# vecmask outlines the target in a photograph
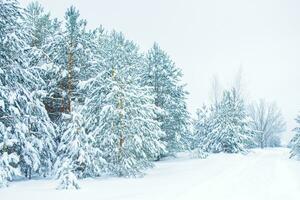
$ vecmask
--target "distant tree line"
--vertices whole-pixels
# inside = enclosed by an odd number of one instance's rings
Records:
[[[199,153],[208,152],[212,153],[219,152],[226,152],[230,153],[245,152],[252,148],[278,147],[281,146],[280,138],[285,129],[286,125],[280,110],[275,103],[269,103],[262,99],[257,102],[247,102],[247,99],[244,94],[243,87],[242,72],[241,69],[238,73],[233,85],[230,89],[223,89],[217,77],[213,77],[211,85],[211,105],[203,105],[203,107],[197,111],[197,116],[193,123],[193,132],[195,144],[192,147]]]

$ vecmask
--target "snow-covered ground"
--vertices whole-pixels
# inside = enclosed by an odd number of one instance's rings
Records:
[[[9,188],[0,189],[0,200],[7,200],[80,200],[84,199],[91,200],[161,200],[165,199],[176,200],[190,200],[194,199],[215,200],[300,200],[300,161],[289,160],[289,149],[283,148],[273,149],[255,150],[246,156],[238,154],[219,154],[211,155],[206,159],[191,159],[186,156],[182,156],[176,159],[162,161],[157,163],[155,168],[148,171],[146,177],[137,179],[115,178],[87,179],[80,182],[82,189],[78,190],[56,190],[56,181],[50,180],[39,180],[23,181],[11,183]]]

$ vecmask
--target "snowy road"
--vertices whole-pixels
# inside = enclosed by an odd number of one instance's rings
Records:
[[[56,182],[51,180],[35,180],[12,183],[10,188],[0,189],[0,199],[3,200],[67,200],[91,199],[100,200],[170,200],[193,200],[191,199],[219,200],[300,200],[300,161],[289,160],[289,150],[284,148],[274,149],[256,150],[245,156],[233,154],[220,154],[212,155],[206,159],[189,159],[184,157],[173,160],[159,162],[154,169],[149,170],[147,174],[144,178],[134,179],[116,178],[98,179],[89,179],[81,181],[82,190],[74,191],[61,191],[55,190]]]

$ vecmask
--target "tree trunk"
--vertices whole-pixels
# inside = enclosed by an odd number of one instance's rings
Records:
[[[74,46],[72,41],[71,41],[69,50],[68,55],[68,60],[67,67],[68,71],[67,88],[67,112],[70,113],[71,111],[71,106],[72,90],[72,80],[73,64],[74,60],[73,55],[73,46]]]

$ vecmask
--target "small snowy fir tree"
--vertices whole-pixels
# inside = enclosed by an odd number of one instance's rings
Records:
[[[194,120],[193,125],[193,130],[194,128],[193,135],[193,142],[192,149],[201,147],[202,144],[203,146],[203,142],[206,137],[211,130],[211,128],[210,124],[212,112],[211,111],[207,106],[203,105],[203,107],[202,108],[197,110],[197,118]]]
[[[66,124],[67,123],[65,132],[62,134],[61,139],[57,152],[59,156],[55,164],[55,168],[57,172],[57,176],[60,180],[60,184],[59,188],[67,189],[73,187],[77,188],[76,178],[90,177],[95,176],[100,174],[100,168],[103,163],[98,162],[104,160],[95,160],[96,156],[100,154],[99,149],[94,147],[94,137],[90,134],[86,133],[85,128],[84,120],[80,113],[80,106],[76,105],[77,109],[71,112],[72,113],[63,115],[70,118],[65,120]],[[63,184],[73,184],[72,186]]]
[[[5,126],[1,121],[0,123],[0,156],[0,188],[8,185],[8,180],[12,179],[14,175],[16,175],[20,174],[18,169],[12,166],[14,165],[11,164],[17,164],[19,160],[19,157],[15,154],[17,153],[12,153],[8,152],[9,149],[15,141],[14,140],[9,138],[11,129],[6,127]]]
[[[299,126],[294,129],[295,135],[292,139],[290,143],[291,149],[291,157],[297,157],[295,158],[300,159],[300,115],[298,115],[296,119],[295,119]]]
[[[231,153],[246,152],[246,148],[248,144],[252,139],[252,131],[248,128],[247,121],[248,120],[243,100],[238,96],[234,88],[230,91],[224,91],[223,98],[221,102],[217,106],[214,110],[212,118],[212,126],[210,132],[204,140],[203,146],[206,151],[215,153],[222,152]]]
[[[71,165],[72,167],[72,163],[69,161],[71,160],[65,160],[60,167],[60,170],[58,175],[59,177],[59,184],[57,188],[58,189],[80,189],[80,187],[78,183],[78,180],[75,174],[74,174]]]
[[[204,104],[202,108],[197,110],[197,118],[194,120],[193,125],[193,139],[191,147],[193,151],[195,157],[205,158],[207,155],[204,150],[203,148],[203,144],[205,140],[205,139],[210,132],[211,130],[211,123],[210,125],[212,111],[206,106]]]
[[[54,126],[48,116],[44,106],[41,100],[41,95],[44,93],[40,89],[45,82],[40,77],[36,71],[37,66],[33,66],[29,65],[31,60],[30,56],[34,50],[27,43],[29,35],[25,28],[22,28],[23,22],[23,10],[19,7],[17,2],[13,0],[2,0],[0,3],[0,92],[0,122],[6,131],[0,133],[0,143],[5,144],[0,150],[0,157],[4,157],[9,158],[13,157],[20,160],[14,165],[26,177],[31,178],[33,173],[44,173],[50,169],[54,158],[54,148],[55,144],[53,140],[55,136],[55,131]],[[6,165],[11,162],[3,162],[2,165]],[[6,144],[5,140],[10,141]],[[11,166],[7,166],[3,168],[8,168]]]
[[[156,44],[147,53],[146,65],[143,71],[143,77],[142,82],[143,84],[152,88],[155,99],[155,105],[164,111],[163,113],[159,114],[156,120],[161,124],[161,128],[166,134],[166,136],[161,138],[161,140],[167,143],[167,154],[162,152],[160,156],[171,155],[177,152],[189,148],[190,134],[188,128],[190,123],[189,120],[189,115],[187,109],[186,102],[185,102],[187,93],[184,88],[185,87],[179,83],[183,73],[178,69],[166,53]]]
[[[106,42],[102,42],[105,58],[101,63],[101,73],[81,85],[88,91],[85,103],[87,109],[85,110],[84,115],[87,119],[86,129],[96,137],[96,145],[103,153],[101,156],[107,161],[106,172],[113,175],[129,177],[134,176],[139,176],[143,174],[142,170],[152,166],[152,162],[159,153],[164,151],[164,143],[158,139],[165,135],[160,129],[158,122],[154,120],[156,116],[157,109],[154,104],[153,96],[149,92],[149,88],[143,87],[138,84],[140,60],[140,56],[135,45],[131,42],[125,39],[123,35],[119,33],[113,32],[110,37],[106,38]]]

